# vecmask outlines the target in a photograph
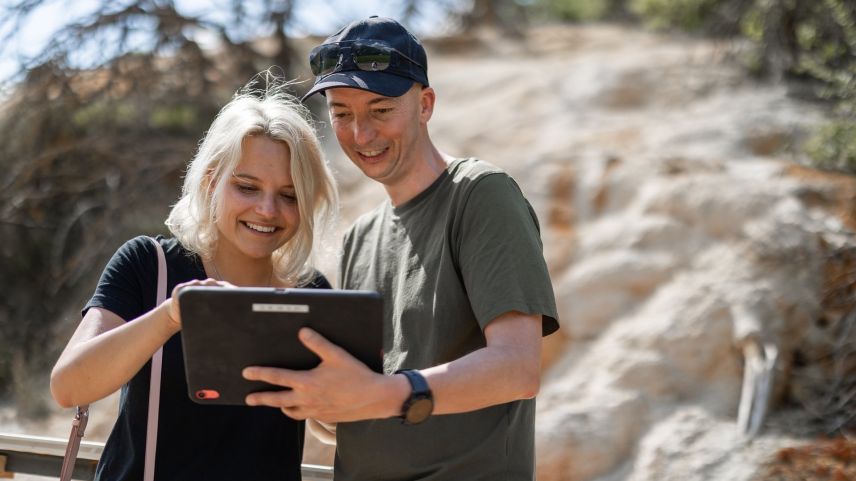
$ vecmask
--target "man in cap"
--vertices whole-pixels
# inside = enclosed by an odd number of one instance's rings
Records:
[[[246,369],[245,377],[293,388],[287,391],[252,394],[246,399],[250,404],[275,406],[291,417],[337,423],[336,480],[529,480],[534,478],[534,399],[539,387],[541,337],[558,329],[554,297],[543,254],[536,215],[515,182],[500,169],[474,158],[458,159],[439,152],[426,129],[435,105],[435,91],[429,86],[426,54],[419,40],[393,19],[373,17],[348,24],[309,54],[316,83],[303,99],[317,93],[325,95],[333,129],[343,151],[364,174],[382,184],[390,199],[358,220],[346,234],[339,281],[343,289],[379,290],[385,301],[384,375],[376,373],[310,329],[300,331],[300,340],[320,357],[322,363],[310,372],[256,367]]]

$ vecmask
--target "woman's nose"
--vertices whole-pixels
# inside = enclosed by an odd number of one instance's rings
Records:
[[[265,217],[274,217],[276,210],[276,195],[268,195],[266,194],[261,196],[256,204],[255,209],[257,213]]]

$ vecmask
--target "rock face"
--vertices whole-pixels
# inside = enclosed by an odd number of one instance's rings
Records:
[[[822,298],[831,255],[854,245],[853,226],[844,212],[854,209],[852,178],[821,174],[792,166],[804,135],[822,116],[813,106],[788,98],[785,86],[757,85],[727,58],[725,45],[605,27],[580,27],[532,31],[523,46],[483,41],[496,51],[477,64],[465,55],[435,59],[431,78],[439,96],[431,133],[441,148],[456,155],[475,155],[502,166],[514,175],[538,212],[562,321],[562,334],[546,341],[545,373],[539,398],[536,434],[539,481],[749,479],[773,449],[789,441],[784,436],[762,435],[750,443],[738,432],[737,419],[744,365],[742,345],[750,340],[779,348],[772,389],[774,402],[792,389],[789,376],[793,355],[803,337],[817,329],[815,321],[829,315]]]
[[[752,81],[729,57],[726,45],[603,26],[544,28],[530,31],[521,45],[481,31],[452,53],[429,41],[431,79],[438,101],[429,127],[438,148],[455,156],[477,156],[510,171],[538,212],[563,330],[545,340],[544,377],[538,401],[536,436],[539,481],[748,480],[776,449],[793,440],[767,432],[750,441],[738,431],[737,421],[744,369],[743,345],[751,340],[778,347],[779,355],[772,388],[773,401],[811,391],[818,386],[801,385],[790,377],[793,356],[804,339],[825,340],[830,334],[815,321],[826,318],[833,325],[842,313],[829,313],[822,296],[831,275],[830,258],[853,243],[854,180],[795,166],[803,137],[824,116],[814,106],[789,98],[785,87]],[[344,185],[342,226],[383,199],[383,191],[360,176],[339,151],[330,132],[329,153]],[[333,451],[317,451],[310,439],[310,459],[327,463]]]

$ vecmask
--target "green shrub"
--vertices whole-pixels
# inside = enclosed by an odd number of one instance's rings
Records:
[[[806,151],[812,160],[813,165],[822,169],[839,171],[856,175],[856,123],[843,120],[839,120],[827,124],[818,129],[807,142]]]
[[[701,30],[718,2],[714,0],[630,0],[630,9],[642,18],[647,25],[656,29],[672,29],[676,28],[691,31]]]
[[[610,7],[610,0],[546,0],[544,3],[549,16],[555,18],[565,21],[588,21],[604,19],[608,14]]]
[[[193,133],[198,127],[198,118],[194,109],[185,105],[179,105],[177,106],[156,108],[150,115],[149,123],[152,128],[159,129],[174,133]]]
[[[123,103],[114,101],[98,101],[82,107],[72,113],[72,122],[75,127],[84,130],[91,130],[102,129],[106,127],[116,128],[117,127],[133,127],[133,124],[138,121],[138,109],[133,105],[127,102]]]
[[[759,43],[763,41],[764,35],[764,18],[763,13],[758,7],[754,7],[747,10],[745,14],[741,18],[739,23],[740,33],[752,42]]]

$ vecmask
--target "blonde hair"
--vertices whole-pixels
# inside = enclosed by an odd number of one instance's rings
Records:
[[[184,247],[206,259],[211,259],[218,241],[217,219],[219,202],[229,177],[240,161],[243,138],[250,136],[262,136],[287,144],[290,154],[290,165],[300,219],[295,235],[273,253],[274,271],[279,278],[296,284],[310,280],[314,273],[309,264],[316,238],[333,222],[338,204],[338,195],[335,182],[323,157],[317,136],[309,120],[309,112],[295,97],[285,92],[287,84],[268,70],[257,75],[223,107],[204,136],[196,154],[187,167],[181,195],[164,223]]]

